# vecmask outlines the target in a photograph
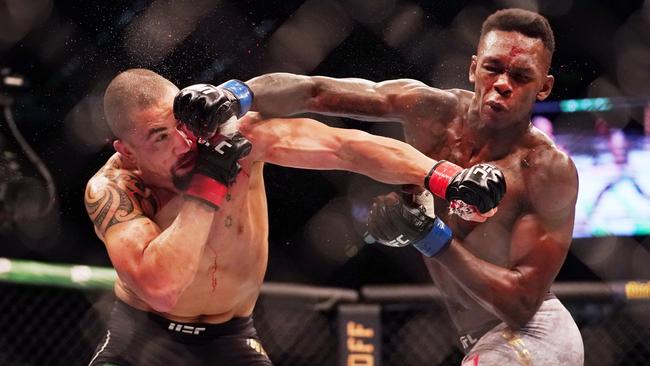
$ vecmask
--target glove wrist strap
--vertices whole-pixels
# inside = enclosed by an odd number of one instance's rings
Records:
[[[441,160],[434,165],[425,178],[424,182],[424,186],[435,195],[446,200],[446,191],[449,184],[457,174],[464,169],[457,165],[444,160]]]
[[[226,186],[212,178],[199,174],[194,174],[192,177],[188,187],[184,193],[185,195],[197,198],[216,208],[220,206],[227,193],[228,188]]]
[[[239,80],[232,79],[218,86],[227,90],[231,92],[239,102],[239,110],[236,118],[240,118],[248,112],[252,106],[254,97],[252,90],[243,82]]]
[[[438,218],[434,220],[433,226],[429,233],[422,239],[412,245],[428,258],[434,256],[443,250],[451,243],[452,237],[452,231],[443,221]]]

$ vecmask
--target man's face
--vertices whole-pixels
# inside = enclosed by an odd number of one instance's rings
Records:
[[[470,68],[470,82],[474,83],[478,107],[479,118],[485,124],[496,128],[509,126],[516,122],[528,119],[536,100],[543,100],[548,96],[553,84],[553,77],[547,74],[550,62],[550,55],[540,39],[528,37],[518,32],[493,30],[489,32],[480,40],[476,56],[473,56]]]
[[[148,183],[167,188],[173,189],[173,179],[177,176],[187,175],[193,168],[195,157],[195,149],[192,149],[192,142],[185,133],[177,128],[177,123],[172,110],[173,96],[166,98],[159,103],[146,109],[130,112],[130,119],[134,125],[128,140],[128,146],[133,153],[133,157],[144,178]]]

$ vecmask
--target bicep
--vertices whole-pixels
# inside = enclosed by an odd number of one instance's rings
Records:
[[[519,218],[513,228],[511,239],[511,267],[520,274],[520,285],[531,290],[536,290],[541,294],[547,291],[561,267],[566,257],[571,240],[572,224],[564,220],[550,219],[541,217],[537,214],[528,214]]]
[[[420,81],[409,79],[390,80],[377,83],[368,80],[352,78],[342,79],[337,79],[325,77],[313,77],[315,86],[314,95],[308,108],[313,111],[322,113],[342,116],[371,121],[391,121],[406,122],[414,118],[426,116],[430,117],[446,113],[455,106],[456,97],[453,93],[430,87]]]
[[[535,191],[538,196],[533,197],[530,208],[531,212],[518,218],[513,228],[512,236],[511,257],[515,268],[521,273],[523,282],[536,289],[546,291],[559,271],[566,257],[572,239],[577,185],[570,178],[571,174],[569,170],[565,180],[559,176],[555,176],[556,182],[545,181],[531,182],[528,188],[535,190],[534,187],[545,186]]]
[[[356,130],[333,128],[315,120],[304,118],[293,118],[289,119],[279,118],[275,119],[259,120],[239,131],[253,143],[253,150],[251,154],[257,160],[289,167],[312,169],[349,169],[345,161],[341,159],[341,148],[344,142],[353,139],[357,135],[366,133]]]

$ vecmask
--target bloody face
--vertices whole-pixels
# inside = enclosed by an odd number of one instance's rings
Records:
[[[518,32],[494,30],[484,35],[479,43],[477,55],[473,56],[470,71],[470,80],[475,86],[475,105],[481,122],[490,127],[499,128],[507,127],[520,121],[528,121],[535,101],[543,99],[549,94],[553,83],[553,78],[547,74],[550,62],[550,54],[540,39],[528,37]]]

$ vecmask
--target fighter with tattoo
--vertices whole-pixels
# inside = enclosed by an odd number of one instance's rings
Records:
[[[452,164],[439,164],[406,143],[356,130],[332,128],[311,119],[299,118],[262,119],[258,113],[247,112],[252,103],[253,95],[243,82],[231,80],[218,87],[205,84],[194,85],[180,91],[170,81],[149,70],[131,69],[116,76],[107,87],[104,98],[104,110],[107,122],[116,137],[113,145],[116,152],[87,184],[85,204],[98,236],[104,243],[118,275],[115,287],[116,301],[105,338],[98,346],[90,365],[271,365],[253,326],[251,315],[260,290],[267,264],[268,240],[267,205],[262,170],[265,162],[298,168],[347,170],[364,174],[386,183],[423,185],[445,197],[475,207],[477,216],[491,216],[505,191],[505,180],[499,169],[482,163],[478,168],[491,170],[491,174],[477,176],[472,168],[453,170]],[[220,122],[232,120],[227,129]]]

